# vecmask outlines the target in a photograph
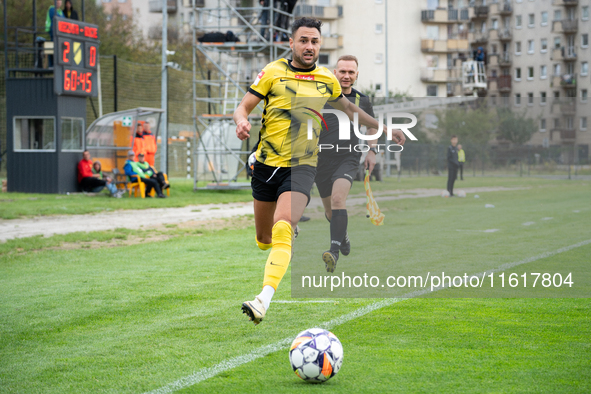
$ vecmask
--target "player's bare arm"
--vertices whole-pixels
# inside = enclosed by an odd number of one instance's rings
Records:
[[[348,116],[351,121],[354,119],[354,114],[358,112],[359,123],[369,128],[377,129],[379,125],[378,121],[366,113],[365,111],[349,101],[348,99],[340,99],[330,103],[334,108],[343,112]],[[404,145],[406,139],[404,133],[400,130],[393,130],[392,135],[395,142],[400,145]],[[384,132],[386,132],[386,125],[383,125]]]
[[[234,112],[233,119],[236,125],[237,125],[236,132],[237,137],[241,140],[244,140],[250,137],[249,133],[251,128],[251,124],[248,120],[248,116],[254,109],[259,103],[262,100],[248,91],[243,98],[241,102]]]

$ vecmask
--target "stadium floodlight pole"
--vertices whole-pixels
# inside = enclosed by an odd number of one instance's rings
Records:
[[[162,0],[162,13],[163,17],[162,22],[162,61],[161,84],[161,107],[164,112],[161,114],[161,152],[160,159],[161,157],[160,171],[166,173],[168,172],[167,167],[167,150],[168,146],[167,123],[167,51],[167,18],[168,14],[167,5],[167,0]]]
[[[385,8],[385,81],[386,99],[389,99],[389,83],[388,76],[389,72],[388,51],[388,0],[384,0]],[[386,100],[386,104],[388,103]]]

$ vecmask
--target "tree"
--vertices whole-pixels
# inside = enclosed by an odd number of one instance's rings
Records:
[[[527,118],[525,113],[515,113],[508,109],[503,108],[498,110],[498,115],[500,120],[499,124],[498,133],[499,137],[518,145],[522,145],[531,139],[532,135],[537,131],[537,126],[533,119]]]
[[[498,123],[495,113],[491,109],[484,105],[471,105],[461,104],[447,107],[445,110],[435,112],[438,119],[436,132],[442,140],[449,140],[452,135],[456,135],[460,141],[480,145],[484,145],[492,139],[495,133]]]

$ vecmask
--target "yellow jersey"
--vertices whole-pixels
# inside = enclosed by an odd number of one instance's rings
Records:
[[[327,101],[335,101],[342,97],[342,91],[338,80],[327,68],[314,66],[310,69],[300,69],[291,65],[291,61],[282,58],[267,65],[258,75],[256,79],[249,89],[250,93],[265,101],[262,119],[261,138],[256,155],[258,161],[269,166],[278,167],[290,167],[300,165],[308,165],[316,167],[318,152],[318,139],[321,129],[320,122],[316,120],[311,122],[314,131],[312,139],[308,139],[308,120],[313,118],[312,112],[322,113],[323,108]]]

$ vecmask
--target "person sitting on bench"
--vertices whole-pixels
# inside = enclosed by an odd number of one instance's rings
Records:
[[[78,164],[78,182],[83,192],[99,193],[105,186],[110,192],[112,197],[121,198],[122,193],[119,193],[115,185],[110,178],[105,179],[101,179],[101,174],[97,173],[93,173],[93,166],[90,153],[87,149],[83,153],[83,159]]]
[[[145,197],[152,197],[149,195],[153,188],[156,192],[158,198],[165,198],[160,186],[156,180],[150,178],[143,170],[140,166],[138,162],[134,161],[135,153],[133,150],[128,150],[128,159],[124,166],[125,175],[126,174],[131,182],[135,182],[138,178],[133,175],[138,175],[141,182],[145,184],[146,188]]]

